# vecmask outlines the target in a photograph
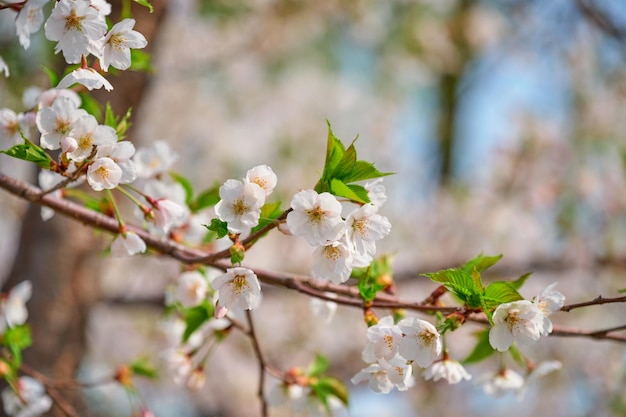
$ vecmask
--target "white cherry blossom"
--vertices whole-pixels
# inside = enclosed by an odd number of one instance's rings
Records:
[[[383,238],[388,235],[391,229],[391,225],[387,218],[377,213],[378,207],[372,204],[366,204],[350,212],[346,220],[346,227],[348,240],[354,250],[362,259],[367,260],[365,264],[358,264],[354,266],[364,267],[370,264],[376,251],[375,241]]]
[[[78,94],[74,91],[69,89],[57,88],[54,88],[43,91],[38,98],[38,103],[39,109],[52,106],[52,105],[58,97],[65,97],[71,101],[74,108],[78,108],[82,105],[82,100]]]
[[[122,174],[122,169],[110,158],[105,157],[96,159],[88,168],[87,173],[87,181],[94,191],[101,191],[104,189],[113,189],[119,185]]]
[[[243,233],[249,230],[258,224],[262,206],[265,204],[265,192],[258,184],[229,179],[220,187],[219,192],[221,199],[215,207],[215,212],[219,219],[228,224],[228,230],[232,233]]]
[[[61,80],[57,86],[57,88],[68,88],[77,83],[85,86],[88,90],[99,89],[104,87],[106,91],[112,91],[113,87],[110,82],[94,69],[90,68],[78,68],[69,73]]]
[[[323,246],[317,247],[313,253],[312,273],[313,277],[328,280],[336,284],[340,284],[347,281],[350,277],[352,270],[353,257],[347,245],[341,241],[335,241]]]
[[[331,322],[336,312],[338,306],[336,302],[322,299],[315,297],[311,297],[310,302],[310,306],[312,314],[323,322],[327,324]],[[331,298],[335,298],[338,296],[334,293],[326,292],[323,294]]]
[[[76,142],[76,146],[74,150],[68,153],[67,157],[72,160],[80,163],[92,154],[94,146],[109,144],[115,144],[117,141],[117,136],[115,130],[111,126],[99,125],[94,116],[88,114],[79,118],[73,125],[72,129],[69,134]]]
[[[260,301],[260,285],[256,274],[249,269],[241,267],[228,268],[225,273],[215,278],[212,282],[213,288],[219,292],[217,307],[231,309],[250,310],[256,307]]]
[[[182,349],[178,348],[170,348],[162,352],[160,356],[164,363],[166,368],[172,377],[174,382],[178,385],[184,385],[193,370],[192,357]]]
[[[40,29],[44,19],[43,11],[42,8],[47,4],[49,0],[28,0],[19,11],[15,22],[17,35],[20,43],[24,49],[28,49],[30,45],[30,35],[36,32]]]
[[[187,220],[189,216],[189,212],[188,208],[168,199],[159,199],[154,201],[153,209],[154,217],[154,222],[157,228],[159,228],[161,232],[168,233],[173,228],[183,225]]]
[[[394,323],[393,317],[389,315],[380,319],[378,323],[368,328],[367,333],[367,340],[362,355],[363,362],[374,362],[382,359],[389,360],[398,354],[398,348],[403,336],[401,329]]]
[[[101,65],[104,71],[108,71],[109,66],[122,70],[128,69],[131,65],[131,59],[130,48],[137,49],[143,48],[147,45],[147,41],[143,35],[133,29],[135,23],[134,19],[127,18],[115,24],[108,32],[102,42],[102,52]]]
[[[177,277],[175,295],[175,300],[181,303],[186,308],[195,306],[199,304],[207,298],[209,289],[207,279],[200,273],[196,271],[183,272],[178,278]]]
[[[77,120],[88,113],[82,109],[78,109],[74,100],[63,95],[56,98],[50,106],[41,108],[37,113],[36,120],[36,124],[41,134],[40,143],[43,148],[53,150],[61,148],[61,144],[65,141]]]
[[[20,121],[21,117],[12,110],[7,108],[0,109],[0,151],[6,150],[18,144],[23,142],[20,132]]]
[[[286,221],[290,231],[294,235],[303,237],[311,246],[322,246],[334,241],[339,240],[345,232],[345,224],[341,216],[342,206],[333,195],[326,192],[319,194],[313,190],[304,190],[295,194],[290,203],[292,210],[287,216]]]
[[[93,7],[98,11],[100,18],[104,19],[107,16],[111,14],[112,8],[111,4],[105,0],[91,0],[91,7]]]
[[[398,324],[398,326],[404,335],[399,345],[399,353],[405,358],[409,360],[414,360],[417,365],[423,368],[430,366],[437,357],[441,354],[442,348],[441,337],[434,326],[430,322],[413,317],[408,317],[401,320]]]
[[[506,368],[494,373],[488,373],[477,378],[476,383],[482,385],[483,391],[488,395],[495,397],[501,397],[510,392],[516,393],[521,389],[524,384],[524,378],[519,374],[513,370]]]
[[[413,384],[412,373],[412,367],[407,363],[405,359],[398,355],[388,361],[383,359],[364,368],[351,379],[352,384],[356,384],[362,381],[368,380],[370,388],[374,391],[380,393],[389,393],[394,387],[401,391],[405,391]]]
[[[91,43],[104,37],[107,30],[107,26],[104,20],[99,14],[98,10],[92,7],[90,0],[59,0],[55,5],[50,16],[46,22],[44,27],[46,36],[49,40],[58,42],[55,48],[55,53],[62,52],[67,63],[72,64],[76,64],[81,62],[81,56],[89,54]]]
[[[124,140],[118,142],[102,144],[98,146],[95,158],[101,158],[105,157],[111,159],[119,166],[122,171],[122,175],[119,181],[122,184],[132,183],[137,177],[136,169],[134,163],[131,159],[135,152],[135,148],[132,142]]]
[[[0,55],[0,73],[4,73],[5,78],[8,78],[10,75],[10,71],[8,66],[5,60]]]
[[[387,199],[386,191],[384,185],[382,184],[383,180],[381,177],[376,180],[369,182],[364,185],[371,203],[372,204],[378,207],[383,205]]]
[[[132,256],[136,254],[146,252],[147,247],[143,239],[134,232],[130,231],[126,231],[126,232],[117,236],[111,244],[111,255],[114,257],[119,257]]]
[[[19,395],[14,392],[10,387],[6,387],[2,392],[2,400],[4,411],[7,415],[19,417],[38,417],[49,411],[53,403],[51,398],[47,396],[43,385],[38,381],[33,378],[27,376],[23,376],[16,381],[16,385]]]
[[[268,197],[273,191],[277,183],[277,177],[271,168],[267,165],[259,165],[247,171],[245,179],[246,181],[254,183],[260,186],[264,191]]]
[[[178,158],[177,154],[173,152],[168,143],[163,141],[155,141],[148,147],[139,148],[136,152],[133,158],[137,171],[138,178],[148,178],[167,173]]]
[[[505,351],[515,342],[522,346],[527,346],[533,344],[538,340],[540,336],[546,334],[545,322],[544,321],[545,317],[536,305],[527,300],[522,300],[499,305],[494,312],[493,317],[494,324],[489,333],[489,339],[491,346],[499,351]]]
[[[450,384],[456,384],[464,380],[470,380],[472,377],[458,361],[449,359],[445,359],[440,361],[435,362],[426,369],[423,375],[426,380],[430,380],[437,381],[441,379],[445,380]]]
[[[560,310],[563,306],[565,302],[565,296],[559,291],[554,289],[557,283],[556,282],[551,284],[543,290],[539,296],[534,300],[534,302],[542,313],[547,317],[553,313]]]
[[[7,330],[5,329],[24,324],[28,317],[28,311],[26,307],[26,302],[31,298],[32,292],[32,285],[30,281],[23,281],[12,288],[4,298],[0,302],[0,334],[2,334]]]

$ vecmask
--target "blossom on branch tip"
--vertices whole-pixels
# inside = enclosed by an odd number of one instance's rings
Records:
[[[313,253],[312,277],[328,280],[336,284],[340,284],[347,281],[350,277],[352,270],[353,257],[347,245],[341,241],[335,241],[323,246],[317,247]]]
[[[273,191],[277,183],[277,177],[271,168],[267,165],[259,165],[247,171],[245,179],[246,181],[257,184],[264,190],[266,197],[270,195]]]
[[[95,70],[91,68],[79,68],[67,74],[57,85],[57,88],[68,88],[77,83],[81,84],[89,90],[104,88],[108,91],[113,90],[113,87],[108,80]]]
[[[501,397],[510,392],[516,393],[521,389],[524,384],[524,379],[520,374],[510,369],[506,368],[494,373],[488,373],[477,378],[476,383],[482,385],[483,391],[488,395],[495,397]]]
[[[394,387],[401,391],[407,390],[413,383],[412,372],[412,368],[405,359],[398,355],[388,360],[381,359],[376,363],[371,364],[356,374],[350,381],[354,384],[368,380],[370,388],[374,391],[380,393],[389,393]]]
[[[437,381],[441,379],[445,380],[450,384],[456,384],[464,380],[470,380],[472,377],[458,361],[449,359],[445,359],[440,361],[435,362],[426,369],[423,375],[426,380],[430,380]]]
[[[331,194],[326,192],[319,194],[313,190],[304,190],[295,194],[290,203],[292,210],[287,216],[286,221],[290,231],[294,235],[303,237],[311,246],[322,246],[334,241],[339,240],[345,232],[345,223],[341,216],[342,207],[336,197]]]
[[[4,108],[0,110],[0,151],[7,150],[14,146],[23,142],[20,132],[20,127],[21,115],[16,114],[12,109]]]
[[[46,149],[53,150],[59,149],[65,138],[69,136],[72,129],[77,120],[88,114],[85,110],[77,108],[76,102],[71,98],[64,95],[60,95],[54,99],[50,106],[41,108],[37,113],[36,120],[37,127],[41,133],[40,142],[41,146]]]
[[[174,295],[174,300],[180,302],[182,306],[186,308],[193,307],[203,302],[207,298],[209,289],[207,279],[200,273],[196,271],[189,271],[181,274],[178,278],[176,284],[176,289]]]
[[[382,359],[389,360],[397,355],[399,346],[403,336],[402,330],[395,324],[393,317],[389,315],[384,317],[376,324],[368,328],[367,333],[367,341],[362,354],[363,361],[368,362],[374,362]]]
[[[92,7],[90,0],[60,0],[55,3],[54,8],[44,27],[46,36],[49,40],[58,42],[55,48],[55,53],[62,52],[67,63],[72,64],[76,64],[80,63],[82,56],[89,53],[91,44],[105,36],[107,28],[106,22],[99,14],[98,10]]]
[[[24,49],[28,49],[30,45],[30,35],[36,32],[40,29],[44,19],[43,8],[50,0],[28,0],[19,11],[15,21],[17,35],[20,43]]]
[[[495,349],[502,352],[508,350],[511,345],[515,342],[522,346],[526,346],[534,344],[541,336],[548,333],[544,319],[546,319],[544,315],[535,304],[527,300],[521,300],[513,302],[499,305],[494,312],[493,319],[494,324],[489,333],[489,341],[491,346]]]
[[[534,302],[542,313],[547,317],[553,313],[560,310],[563,306],[565,302],[565,296],[559,291],[554,289],[557,283],[555,282],[550,285],[544,289],[541,293],[534,301]]]
[[[95,160],[87,169],[87,181],[94,191],[101,191],[104,189],[111,189],[115,188],[119,185],[122,174],[122,170],[111,158],[103,157]]]
[[[128,69],[131,65],[131,59],[130,48],[137,49],[144,48],[147,44],[146,38],[139,32],[132,30],[135,24],[135,19],[127,18],[115,24],[108,32],[102,41],[102,55],[100,60],[103,71],[108,71],[109,66],[122,70]]]
[[[26,376],[18,378],[15,385],[18,393],[15,393],[11,387],[6,387],[1,394],[4,411],[7,415],[19,417],[37,417],[42,415],[51,409],[53,403],[51,398],[47,396],[43,385],[38,381],[33,378]]]
[[[409,360],[413,360],[419,366],[423,368],[430,366],[441,353],[442,349],[441,337],[434,326],[430,322],[413,317],[408,317],[401,320],[398,325],[403,334],[403,338],[400,342],[398,350],[403,357]]]
[[[256,275],[252,270],[242,267],[228,268],[225,273],[217,277],[212,281],[212,285],[215,290],[219,291],[219,296],[217,304],[218,308],[236,309],[243,310],[250,310],[256,307],[260,301],[260,284]]]
[[[30,281],[23,281],[13,287],[0,301],[0,334],[4,334],[7,328],[9,328],[24,324],[28,317],[28,311],[26,307],[26,302],[31,298],[32,292],[32,285]]]
[[[257,225],[260,217],[261,209],[265,202],[265,192],[258,184],[249,182],[243,182],[229,178],[219,189],[220,200],[215,207],[215,212],[219,219],[227,223],[229,232],[234,233],[244,233]]]
[[[89,114],[79,118],[73,125],[72,129],[68,134],[76,141],[76,146],[74,150],[67,155],[68,158],[77,162],[82,162],[92,154],[94,146],[109,144],[115,144],[118,138],[114,128],[104,125],[99,125],[95,117]]]
[[[346,220],[346,226],[348,241],[360,258],[365,260],[365,265],[360,264],[354,266],[364,267],[370,264],[376,251],[375,241],[383,238],[388,235],[391,229],[391,225],[387,218],[377,213],[378,207],[372,204],[366,204],[350,212]]]
[[[138,236],[135,232],[128,231],[118,235],[111,244],[111,255],[114,257],[119,257],[132,256],[136,254],[146,252],[147,247],[142,238]]]

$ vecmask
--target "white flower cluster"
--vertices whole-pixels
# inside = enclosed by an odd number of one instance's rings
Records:
[[[537,383],[539,379],[552,372],[561,369],[562,365],[560,361],[551,360],[542,362],[529,371],[525,377],[513,370],[508,368],[503,368],[497,372],[484,374],[475,381],[482,386],[484,392],[489,395],[495,397],[501,397],[509,393],[513,393],[517,399],[521,401],[530,387]]]
[[[394,387],[403,392],[413,385],[413,364],[425,369],[424,378],[437,380],[443,378],[453,384],[471,377],[458,362],[446,358],[438,360],[442,352],[442,343],[440,335],[431,323],[414,317],[407,317],[394,324],[393,316],[385,316],[375,325],[369,327],[367,334],[367,341],[362,354],[362,360],[371,364],[354,376],[351,381],[355,384],[365,380],[369,380],[369,386],[373,391],[381,393],[389,393]]]
[[[250,169],[242,180],[229,179],[219,189],[220,200],[215,207],[215,212],[221,221],[226,222],[228,226],[228,232],[236,234],[248,234],[252,228],[258,225],[262,207],[265,203],[265,199],[272,193],[277,183],[277,176],[269,166],[265,165],[261,165]]]
[[[98,88],[113,89],[112,85],[94,69],[86,66],[86,56],[93,55],[98,59],[103,70],[107,71],[110,66],[122,70],[128,69],[131,64],[130,48],[140,49],[148,45],[145,37],[134,29],[135,19],[124,19],[108,29],[106,19],[111,12],[111,5],[105,0],[60,0],[55,2],[54,7],[44,26],[46,39],[56,42],[55,53],[61,52],[68,64],[81,64],[81,67],[71,72],[59,83],[58,88],[66,88],[77,82],[82,84],[89,89]],[[15,21],[16,31],[20,44],[27,50],[30,45],[30,35],[39,31],[44,21],[44,7],[50,0],[26,0],[13,8],[17,13]],[[0,72],[4,71],[8,77],[9,69],[0,57]]]
[[[311,246],[315,247],[312,273],[313,277],[328,280],[338,285],[349,280],[353,267],[366,267],[371,263],[376,251],[376,241],[386,236],[391,231],[391,225],[387,218],[377,213],[380,202],[384,200],[384,188],[381,195],[380,180],[374,184],[378,185],[377,194],[369,193],[372,202],[353,209],[344,220],[342,216],[342,205],[333,194],[325,192],[319,194],[313,190],[302,190],[293,197],[290,204],[292,210],[287,216],[286,223],[291,234],[303,237]],[[365,189],[373,189],[374,183],[367,184]]]
[[[563,294],[553,288],[557,283],[553,283],[544,290],[535,301],[523,300],[499,305],[494,312],[493,319],[494,324],[489,333],[489,342],[494,349],[502,352],[508,350],[514,342],[521,348],[525,348],[533,344],[542,336],[546,336],[552,332],[552,324],[548,317],[554,312],[560,310],[566,300]]]

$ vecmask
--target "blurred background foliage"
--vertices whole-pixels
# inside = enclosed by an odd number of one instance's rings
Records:
[[[358,135],[359,157],[398,174],[385,180],[389,199],[383,210],[394,226],[382,250],[396,254],[395,267],[400,291],[406,298],[423,299],[433,287],[417,274],[460,264],[480,252],[505,255],[493,278],[512,278],[528,271],[536,272],[522,293],[530,298],[554,280],[571,303],[613,293],[625,287],[626,237],[625,127],[626,69],[626,10],[620,0],[170,0],[151,42],[154,68],[133,112],[134,129],[128,137],[140,146],[165,139],[180,157],[176,168],[201,190],[229,178],[238,178],[254,165],[269,163],[279,175],[278,195],[286,202],[298,189],[313,187],[322,169],[327,119],[346,144]],[[564,361],[564,370],[518,404],[514,398],[491,400],[472,384],[451,387],[419,381],[409,392],[379,397],[360,387],[354,387],[352,416],[525,415],[581,416],[594,415],[625,415],[626,358],[623,348],[607,342],[550,338],[537,352],[535,360],[554,358]],[[179,268],[165,259],[122,261],[98,258],[100,296],[91,307],[82,369],[91,374],[144,353],[157,354],[163,343],[154,325],[161,312],[156,301]],[[335,322],[327,326],[314,322],[304,298],[269,289],[259,316],[261,340],[279,366],[306,365],[317,350],[329,356],[335,372],[346,381],[361,368],[360,351],[365,331],[359,312],[340,308]],[[207,370],[209,382],[203,393],[163,395],[173,387],[147,384],[143,389],[157,416],[252,415],[257,411],[250,348],[235,336],[231,349],[218,349]],[[10,11],[0,13],[0,53],[10,65],[12,78],[0,80],[0,104],[20,111],[20,96],[25,86],[48,87],[39,63],[44,55],[52,68],[58,66],[41,31],[28,52],[19,49]],[[270,236],[267,243],[248,254],[249,264],[306,274],[310,261],[309,248],[283,236]],[[21,230],[14,225],[24,214],[24,205],[2,196],[2,271],[8,275]],[[554,321],[576,327],[611,327],[626,315],[623,305],[560,315]],[[87,392],[95,415],[120,415],[102,393]],[[450,345],[453,355],[462,358],[472,346],[469,333]],[[2,156],[0,167],[29,177],[28,169]],[[109,77],[120,97],[131,92],[114,75]],[[497,365],[469,368],[476,375]]]

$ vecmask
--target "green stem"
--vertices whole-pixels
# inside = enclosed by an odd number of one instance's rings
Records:
[[[121,234],[124,234],[126,230],[125,225],[118,207],[116,203],[115,199],[111,191],[112,190],[106,189],[106,192],[109,199],[113,207],[115,215],[117,219],[119,226],[119,230]]]

